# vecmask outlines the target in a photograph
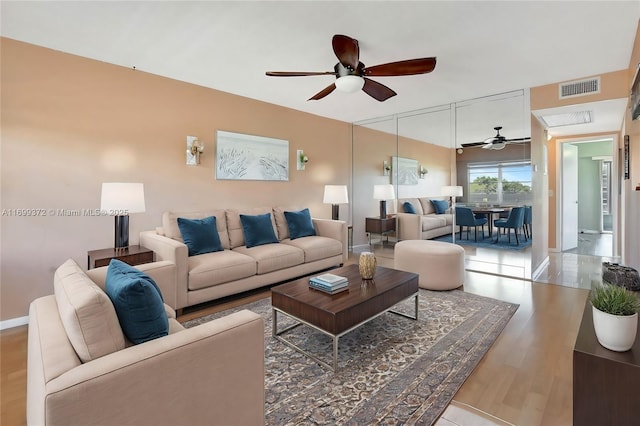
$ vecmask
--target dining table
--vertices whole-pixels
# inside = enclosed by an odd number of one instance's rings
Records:
[[[491,238],[493,229],[493,220],[495,215],[499,215],[507,210],[505,208],[487,207],[472,207],[472,211],[474,214],[486,215],[488,220],[488,225],[489,235]]]

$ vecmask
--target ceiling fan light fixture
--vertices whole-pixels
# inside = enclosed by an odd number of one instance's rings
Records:
[[[348,75],[337,78],[335,85],[338,90],[342,92],[349,93],[353,93],[358,91],[362,89],[365,83],[364,78],[359,76],[353,75]]]

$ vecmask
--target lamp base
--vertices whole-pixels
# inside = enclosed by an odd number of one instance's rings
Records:
[[[339,220],[339,205],[337,204],[332,204],[332,220]]]
[[[386,200],[381,200],[380,203],[380,217],[381,219],[385,219],[387,215],[386,212]]]
[[[115,216],[115,249],[120,249],[125,248],[129,246],[129,215],[121,215],[119,216]]]

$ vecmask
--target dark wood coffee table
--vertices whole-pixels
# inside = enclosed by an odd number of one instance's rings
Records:
[[[365,323],[388,311],[414,320],[418,320],[418,274],[396,270],[378,266],[374,279],[363,284],[357,264],[331,270],[331,273],[347,277],[349,281],[349,287],[347,291],[332,295],[309,287],[309,278],[316,274],[271,288],[272,294],[273,321],[272,336],[330,369],[337,370],[338,348],[339,338]],[[333,338],[333,365],[328,364],[284,338],[282,334],[303,324],[309,326]],[[415,298],[415,315],[411,316],[390,310],[393,306],[412,297]],[[296,320],[296,324],[278,331],[278,313],[286,315]]]

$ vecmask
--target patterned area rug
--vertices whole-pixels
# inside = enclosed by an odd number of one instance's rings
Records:
[[[472,229],[467,240],[466,231],[463,232],[463,238],[459,239],[459,233],[456,233],[455,243],[463,246],[465,245],[485,248],[497,250],[510,250],[519,251],[531,246],[532,242],[529,238],[526,242],[522,234],[519,235],[519,244],[516,243],[515,236],[511,235],[510,243],[506,235],[501,235],[498,243],[496,240],[495,229],[493,237],[489,237],[487,231],[483,240],[480,230],[478,234],[478,241],[474,241],[474,233]],[[441,237],[434,238],[435,241],[452,242],[452,236],[449,234]]]
[[[517,309],[517,305],[471,294],[458,290],[437,292],[420,289],[419,320],[415,321],[387,312],[344,336],[339,341],[339,369],[335,374],[271,336],[272,312],[269,298],[223,312],[188,321],[183,325],[188,328],[241,309],[248,309],[261,315],[265,318],[266,425],[316,425],[413,424],[428,425],[434,423],[447,406],[457,391],[496,339]],[[332,340],[327,336],[307,326],[299,326],[286,333],[286,338],[330,364],[332,359]],[[396,306],[395,310],[411,314],[415,311],[412,299]],[[282,329],[294,322],[279,314],[278,328]]]

